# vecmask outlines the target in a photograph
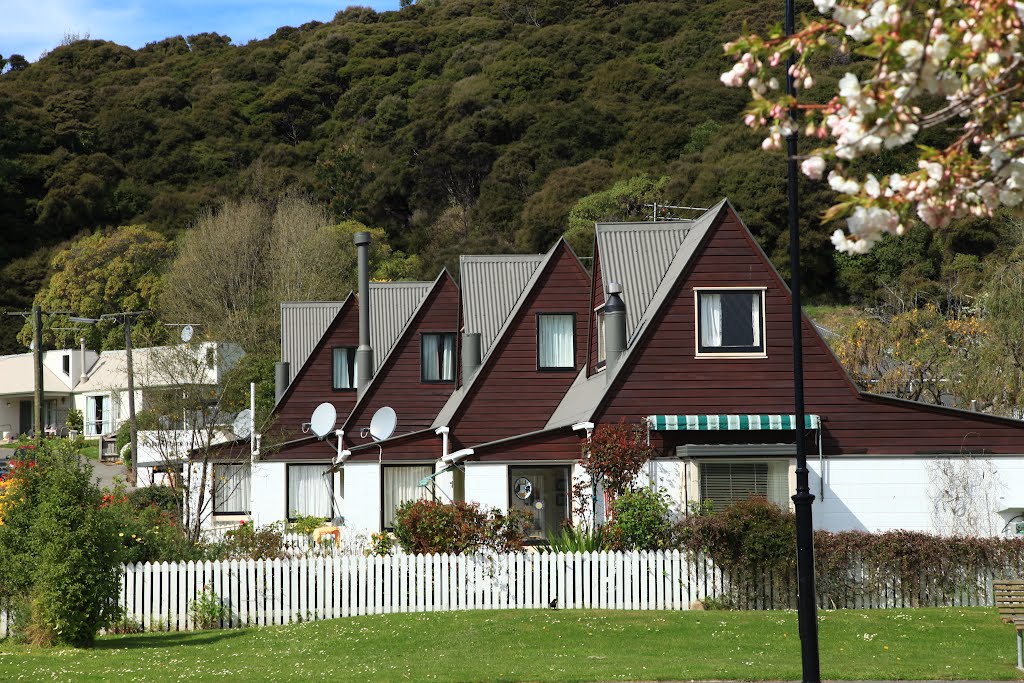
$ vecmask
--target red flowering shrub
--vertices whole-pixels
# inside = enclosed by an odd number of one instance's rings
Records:
[[[645,464],[656,454],[656,449],[647,443],[647,430],[641,423],[631,424],[624,421],[614,424],[600,424],[596,426],[588,443],[584,443],[582,451],[581,464],[584,469],[593,479],[602,482],[606,493],[606,502],[610,508],[611,499],[620,496],[632,487],[633,483]]]
[[[498,552],[512,552],[522,549],[531,521],[526,513],[516,510],[504,514],[497,510],[485,511],[476,503],[457,501],[447,504],[429,500],[418,500],[404,502],[399,508],[396,515],[395,533],[400,545],[406,552],[419,554],[434,553],[460,553],[473,552],[485,547]]]

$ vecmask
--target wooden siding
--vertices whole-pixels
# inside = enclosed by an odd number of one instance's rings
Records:
[[[368,394],[347,420],[338,420],[345,425],[346,444],[361,443],[358,434],[360,428],[367,427],[375,411],[384,406],[391,406],[396,412],[398,419],[396,434],[418,431],[429,427],[439,411],[455,388],[455,383],[425,383],[421,381],[421,336],[425,333],[452,333],[458,335],[459,315],[458,287],[446,273],[420,308],[412,322],[379,372],[379,378],[368,388]],[[457,356],[453,361],[459,365]]]
[[[542,429],[585,362],[590,300],[590,278],[566,245],[562,243],[503,338],[497,341],[471,392],[448,425],[452,428],[453,450]],[[575,370],[537,370],[537,313],[572,313],[576,314]]]
[[[792,413],[793,407],[791,301],[787,288],[732,210],[727,210],[706,238],[705,244],[629,360],[627,368],[595,416],[595,422],[635,421],[649,414],[728,413]],[[826,454],[895,454],[975,452],[1024,453],[1024,423],[860,394],[806,317],[802,320],[806,411],[823,416],[823,449]],[[711,286],[766,287],[765,318],[767,358],[695,358],[695,288]],[[693,435],[692,442],[707,442],[709,435]],[[778,441],[793,438],[780,431]]]
[[[273,427],[265,441],[268,445],[296,439],[302,436],[301,425],[309,421],[313,411],[319,403],[328,402],[333,404],[337,411],[339,424],[343,422],[355,404],[357,397],[356,390],[336,391],[332,388],[332,351],[334,347],[349,347],[354,348],[358,346],[358,306],[354,297],[345,304],[297,374],[275,410]]]
[[[423,462],[440,460],[442,453],[442,438],[431,430],[400,436],[380,443],[380,450],[376,447],[365,448],[355,452],[350,457],[349,462],[375,462],[379,460],[386,464],[391,463],[413,461]]]
[[[568,429],[559,430],[519,439],[478,450],[472,459],[482,462],[535,461],[578,461],[580,457],[582,438]]]

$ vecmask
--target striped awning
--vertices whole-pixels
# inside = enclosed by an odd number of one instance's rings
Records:
[[[755,415],[740,415],[734,414],[702,415],[651,415],[646,418],[651,430],[794,430],[796,422],[795,415],[787,414]],[[820,415],[804,414],[805,429],[820,429]]]

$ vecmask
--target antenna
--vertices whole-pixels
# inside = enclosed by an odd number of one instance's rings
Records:
[[[374,441],[382,441],[388,439],[394,432],[397,425],[397,415],[393,408],[386,406],[376,411],[371,421],[369,429],[369,434]]]
[[[244,409],[238,413],[233,423],[233,431],[236,437],[240,439],[244,439],[249,437],[251,433],[252,414],[250,409]]]
[[[310,422],[310,428],[318,438],[322,439],[331,433],[335,425],[337,417],[337,413],[335,408],[330,402],[324,402],[317,406],[312,415]]]

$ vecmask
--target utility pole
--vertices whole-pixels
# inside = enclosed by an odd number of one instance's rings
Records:
[[[44,429],[43,420],[43,405],[44,399],[43,368],[42,333],[42,313],[41,306],[35,304],[32,309],[33,341],[34,384],[33,422],[36,442],[40,441]]]
[[[810,492],[805,443],[805,416],[802,348],[802,312],[800,287],[798,181],[797,157],[798,153],[796,125],[787,137],[787,157],[788,223],[790,240],[792,341],[793,359],[795,431],[796,435],[796,493],[792,498],[795,508],[796,526],[798,597],[798,619],[801,648],[803,683],[820,683],[820,669],[815,594],[812,506],[815,497]],[[788,37],[795,32],[795,0],[785,0],[785,32]],[[796,93],[793,71],[795,57],[791,55],[787,63],[786,93],[795,99]],[[790,117],[795,121],[798,113],[795,107],[790,110]]]
[[[34,305],[30,311],[7,311],[2,314],[8,316],[18,316],[31,321],[33,332],[33,376],[34,380],[33,405],[33,425],[34,437],[37,441],[42,438],[45,428],[43,421],[44,393],[43,365],[42,334],[42,315],[68,315],[68,311],[43,311],[40,305]]]
[[[137,484],[136,474],[138,453],[137,422],[135,408],[134,375],[131,330],[132,322],[137,318],[147,313],[143,311],[135,311],[107,314],[103,314],[98,318],[72,317],[68,320],[77,323],[94,324],[104,320],[111,320],[123,322],[125,330],[125,340],[127,385],[130,431],[130,462],[127,483],[133,487]]]
[[[138,481],[136,475],[138,455],[137,424],[135,406],[134,378],[132,348],[131,327],[132,320],[140,314],[125,314],[124,319],[125,340],[128,400],[130,427],[130,468],[128,474],[128,484],[134,487]]]

